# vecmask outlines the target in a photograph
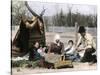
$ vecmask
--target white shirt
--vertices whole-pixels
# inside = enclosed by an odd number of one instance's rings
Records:
[[[92,46],[95,50],[96,49],[96,45],[94,41],[92,36],[88,33],[86,33],[84,37],[84,38],[79,34],[78,33],[78,38],[77,47],[81,42],[84,48],[92,48]]]
[[[79,33],[78,36],[78,41],[76,46],[78,46],[81,42],[81,45],[79,47],[80,49],[85,48],[85,49],[88,48],[92,48],[92,46],[95,50],[96,49],[96,45],[94,41],[92,36],[88,33],[86,33],[84,37],[84,39]],[[79,52],[79,54],[82,58],[84,56],[85,50],[83,50]]]
[[[70,47],[70,45],[67,46],[67,47],[63,50],[66,51],[66,54],[74,54],[75,51],[75,47],[74,46]],[[68,49],[69,49],[69,50]],[[68,51],[67,51],[68,50]]]

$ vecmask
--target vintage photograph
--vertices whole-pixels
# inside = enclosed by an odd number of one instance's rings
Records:
[[[58,3],[48,2],[30,1],[26,1],[12,0],[11,3],[11,65],[12,75],[21,75],[39,73],[47,73],[58,72],[81,71],[96,70],[97,68],[97,14],[97,7],[96,5],[78,4]]]

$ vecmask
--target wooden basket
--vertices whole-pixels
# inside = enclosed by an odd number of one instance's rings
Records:
[[[66,68],[73,68],[73,65],[71,60],[65,60],[65,56],[63,54],[60,58],[60,60],[54,63],[54,67],[55,69]]]

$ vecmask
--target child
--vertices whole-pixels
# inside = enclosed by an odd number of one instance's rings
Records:
[[[40,49],[39,47],[38,52],[41,56],[45,56],[45,47],[40,46]]]
[[[73,61],[79,61],[80,56],[79,55],[76,51],[75,48],[73,40],[69,40],[68,42],[68,46],[66,47],[64,51],[65,57],[65,59],[69,59]]]

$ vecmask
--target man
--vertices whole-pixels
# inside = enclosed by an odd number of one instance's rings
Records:
[[[63,53],[64,47],[63,43],[60,41],[60,37],[57,33],[57,35],[55,35],[54,42],[52,42],[48,50],[48,53],[61,54]]]
[[[82,56],[81,62],[94,62],[92,63],[96,62],[96,55],[93,55],[93,54],[96,50],[96,45],[94,41],[92,36],[88,33],[87,33],[85,28],[83,27],[85,26],[80,26],[78,32],[79,33],[78,36],[78,40],[76,46],[77,51],[79,52],[83,52],[79,54],[81,55],[81,58]]]

